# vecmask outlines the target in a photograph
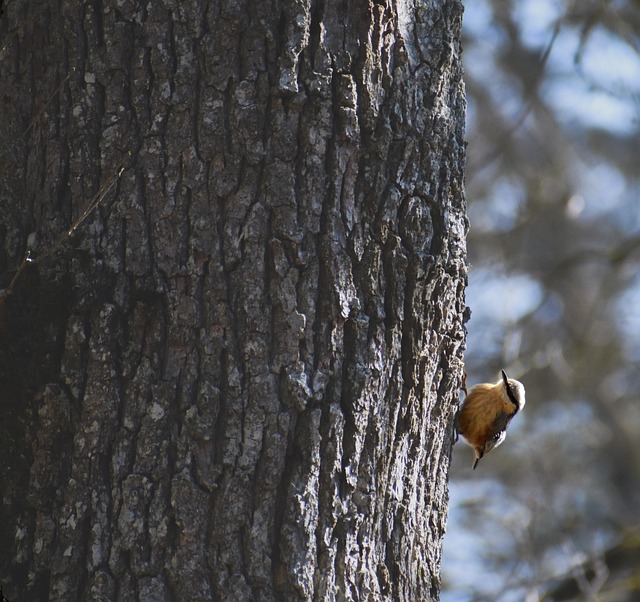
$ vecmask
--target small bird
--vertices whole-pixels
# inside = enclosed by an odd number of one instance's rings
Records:
[[[506,372],[502,369],[501,374],[502,378],[496,384],[482,383],[473,386],[467,393],[459,415],[458,424],[458,431],[473,449],[475,453],[474,470],[482,457],[503,442],[506,436],[506,429],[509,423],[516,413],[525,406],[525,388],[519,381],[508,378]]]

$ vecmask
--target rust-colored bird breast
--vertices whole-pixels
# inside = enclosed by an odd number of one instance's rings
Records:
[[[494,386],[489,384],[480,384],[473,387],[470,391],[463,404],[459,419],[459,427],[460,433],[473,447],[482,447],[487,438],[491,435],[492,425],[495,411],[491,406],[491,397],[490,393]]]

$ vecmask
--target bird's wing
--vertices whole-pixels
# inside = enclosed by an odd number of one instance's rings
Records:
[[[500,411],[495,417],[492,423],[492,430],[495,435],[505,430],[510,422],[514,415],[514,412],[510,412]]]

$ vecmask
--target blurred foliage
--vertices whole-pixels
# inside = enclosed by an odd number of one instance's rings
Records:
[[[472,310],[466,359],[469,384],[497,380],[500,367],[526,385],[528,403],[523,413],[514,420],[505,442],[472,474],[470,470],[472,451],[459,445],[455,450],[449,525],[444,551],[442,600],[539,600],[548,582],[613,546],[627,527],[640,523],[640,370],[640,40],[640,1],[469,0],[465,5],[465,58],[468,101],[468,151],[467,194],[471,227],[469,238],[470,281],[467,301]]]

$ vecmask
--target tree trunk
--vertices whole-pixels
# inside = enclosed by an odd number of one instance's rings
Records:
[[[463,349],[466,221],[463,182],[465,108],[459,42],[462,9],[459,1],[211,0],[71,2],[13,0],[5,3],[1,34],[1,277],[0,433],[2,444],[1,582],[8,600],[437,600],[440,554],[447,512],[447,481]],[[94,199],[97,206],[71,234],[64,234]],[[28,248],[32,262],[21,263]]]

